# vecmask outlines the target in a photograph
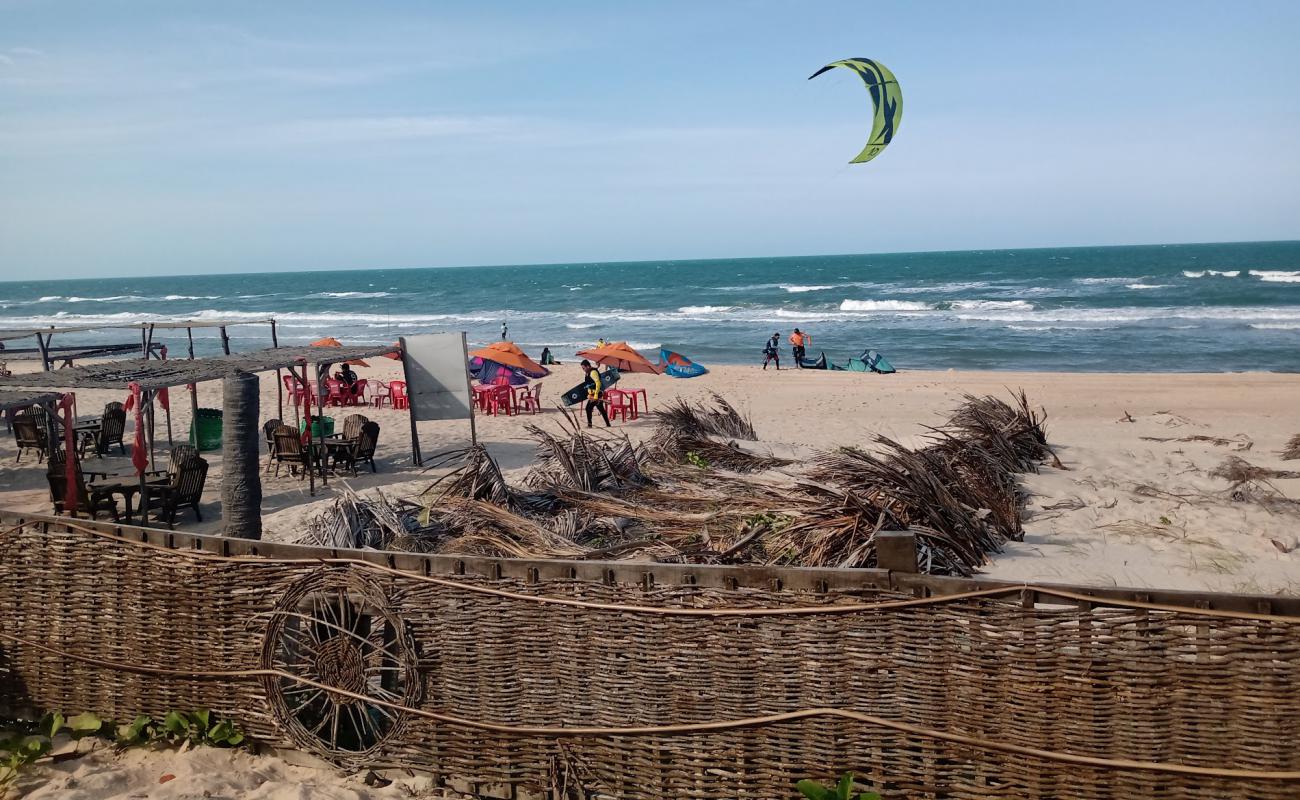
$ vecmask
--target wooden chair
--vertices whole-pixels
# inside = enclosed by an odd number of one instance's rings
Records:
[[[13,430],[18,452],[15,463],[20,463],[24,453],[30,450],[36,452],[39,459],[44,460],[48,446],[48,436],[45,426],[45,414],[35,414],[32,409],[24,409],[16,414],[13,418]]]
[[[126,421],[126,413],[124,405],[120,402],[111,402],[105,405],[98,430],[84,434],[81,444],[83,455],[88,445],[93,445],[95,455],[100,458],[106,453],[112,444],[118,444],[121,455],[125,455],[125,449],[123,441]]]
[[[265,444],[268,456],[268,460],[263,474],[270,472],[275,462],[275,443],[274,434],[276,429],[282,425],[282,421],[278,418],[274,418],[269,420],[262,426]]]
[[[374,460],[374,455],[380,430],[380,426],[376,422],[366,421],[361,426],[358,436],[354,439],[349,440],[349,446],[332,448],[333,465],[335,469],[341,464],[351,471],[352,476],[357,476],[357,464],[361,462],[368,463],[372,469],[372,473],[377,473],[377,467]]]
[[[155,511],[155,519],[166,523],[169,528],[174,527],[179,509],[188,508],[193,509],[197,521],[202,521],[200,505],[209,463],[199,456],[196,450],[187,446],[173,448],[167,483],[149,486],[148,509]]]
[[[92,519],[107,512],[115,522],[119,520],[116,501],[109,490],[87,483],[85,479],[87,475],[94,477],[105,477],[104,472],[82,472],[79,463],[74,462],[76,481],[77,511],[88,514]],[[66,454],[61,450],[56,450],[50,454],[47,476],[54,511],[57,516],[65,513],[64,502],[67,487],[66,466]]]
[[[279,476],[281,467],[287,464],[291,471],[291,475],[297,475],[301,481],[306,475],[306,470],[310,468],[310,450],[303,445],[301,434],[292,427],[285,425],[281,425],[273,431],[274,449],[272,457],[275,464],[275,477]]]
[[[355,440],[360,435],[362,427],[370,420],[363,415],[357,414],[353,414],[344,418],[343,423],[342,432],[331,438],[346,440]]]

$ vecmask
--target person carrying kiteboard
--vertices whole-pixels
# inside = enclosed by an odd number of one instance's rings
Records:
[[[802,368],[802,363],[805,353],[805,346],[810,337],[806,337],[798,328],[795,328],[793,334],[789,337],[789,341],[792,346],[792,352],[796,368]]]
[[[766,370],[769,362],[774,362],[776,366],[776,370],[780,371],[779,360],[779,332],[775,332],[767,342],[763,350],[764,358],[763,369]]]
[[[605,406],[604,396],[604,390],[599,370],[588,360],[584,359],[581,364],[587,385],[587,399],[585,409],[588,429],[592,427],[593,419],[593,411],[598,409],[607,427],[611,426]]]

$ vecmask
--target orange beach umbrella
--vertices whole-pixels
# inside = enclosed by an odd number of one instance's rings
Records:
[[[327,347],[340,348],[343,346],[340,341],[332,337],[327,337],[311,343],[312,347]],[[348,364],[353,365],[367,367],[371,366],[367,362],[361,359],[355,359],[347,362]]]
[[[576,355],[586,358],[596,364],[614,367],[622,372],[657,374],[662,374],[663,368],[651,362],[626,342],[616,342],[578,352]]]
[[[469,352],[469,357],[476,357],[495,362],[504,366],[517,369],[534,378],[549,375],[549,370],[529,357],[511,341],[501,341]]]

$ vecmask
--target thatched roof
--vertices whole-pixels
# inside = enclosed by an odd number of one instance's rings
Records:
[[[0,412],[16,409],[26,408],[34,405],[59,400],[60,394],[56,393],[23,390],[0,390]]]
[[[15,387],[77,389],[123,389],[130,383],[138,383],[142,389],[151,390],[221,379],[233,372],[264,372],[309,363],[327,365],[355,359],[370,358],[400,351],[398,346],[391,344],[377,347],[344,347],[340,348],[300,347],[274,348],[244,353],[186,360],[134,359],[85,365],[46,372],[17,375],[0,379],[0,388]]]

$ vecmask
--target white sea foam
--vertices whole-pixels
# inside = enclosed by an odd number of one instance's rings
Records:
[[[598,326],[594,323],[587,324],[583,323],[566,323],[565,327],[569,329],[578,330],[590,329]]]
[[[1139,281],[1142,277],[1090,277],[1086,278],[1075,278],[1073,282],[1086,285],[1097,285],[1118,284]]]
[[[783,285],[779,287],[790,293],[802,293],[826,290],[836,288],[834,285]]]
[[[1018,310],[1031,311],[1035,308],[1033,304],[1022,300],[1011,300],[1007,301],[993,300],[957,300],[950,304],[951,309],[956,310]]]
[[[1281,321],[1300,321],[1300,307],[1211,307],[1186,306],[1182,307],[1154,307],[1150,308],[1128,307],[1096,308],[1089,309],[1073,308],[1048,309],[1025,312],[964,312],[954,315],[960,320],[1015,323],[1045,323],[1060,322],[1083,323],[1129,323],[1156,320],[1211,320],[1227,322],[1256,321],[1266,322]]]
[[[174,295],[167,295],[160,298],[163,301],[201,300],[209,300],[220,299],[220,296],[203,296],[181,295],[172,294]]]
[[[139,301],[149,299],[144,297],[135,295],[116,295],[118,296],[98,297],[89,297],[69,296],[65,298],[66,302],[74,303],[89,302],[110,302],[133,301]]]
[[[49,302],[60,301],[64,299],[63,296],[59,296],[43,296],[35,302]]]
[[[1300,271],[1255,270],[1250,270],[1249,274],[1265,282],[1288,283],[1300,283]]]
[[[859,312],[922,311],[934,310],[930,304],[920,302],[887,300],[857,300],[845,299],[840,303],[840,311]]]
[[[1126,288],[1136,290],[1146,290],[1167,288],[1171,285],[1162,284],[1131,283],[1126,285]]]
[[[1300,330],[1300,323],[1278,323],[1274,324],[1266,323],[1251,324],[1249,327],[1254,329],[1269,330]]]
[[[1183,276],[1189,278],[1201,278],[1207,276],[1230,277],[1228,278],[1238,277],[1240,274],[1240,270],[1229,270],[1225,271],[1213,270],[1193,271],[1185,270],[1181,272]]]
[[[348,291],[346,292],[323,292],[314,294],[309,296],[315,298],[354,299],[369,299],[386,297],[390,296],[389,292],[368,292]]]
[[[706,305],[702,306],[682,306],[677,311],[683,314],[710,314],[727,312],[733,310],[735,306],[719,306]]]

